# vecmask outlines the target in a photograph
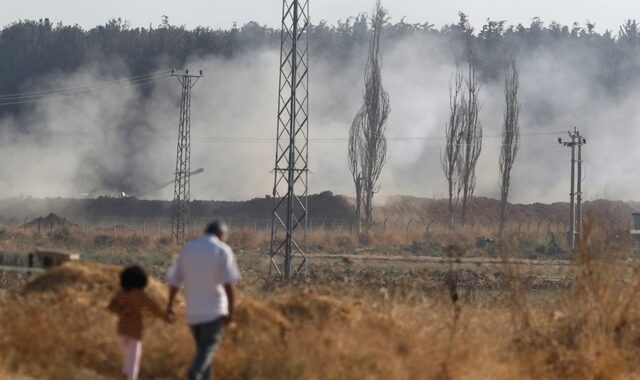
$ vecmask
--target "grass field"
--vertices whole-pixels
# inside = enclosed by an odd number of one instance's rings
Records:
[[[395,242],[386,250],[384,244],[312,251],[308,276],[287,283],[267,274],[268,260],[262,248],[236,241],[236,251],[243,276],[236,325],[227,331],[215,364],[217,378],[228,379],[617,379],[640,378],[640,305],[638,298],[640,274],[632,242],[606,242],[593,233],[576,255],[533,259],[516,252],[523,243],[516,238],[495,248],[495,252],[477,252],[468,241],[448,248],[450,253],[413,252],[414,241]],[[176,249],[170,243],[153,241],[117,240],[95,246],[96,236],[61,240],[15,235],[1,247],[5,255],[19,258],[35,246],[83,251],[84,263],[66,265],[29,279],[21,279],[0,297],[0,377],[34,379],[111,379],[118,375],[118,353],[114,318],[103,309],[116,286],[120,265],[139,261],[160,279]],[[173,327],[151,320],[144,341],[142,379],[172,379],[183,378],[194,348],[182,318]],[[153,280],[148,293],[163,303],[167,291],[160,280]]]

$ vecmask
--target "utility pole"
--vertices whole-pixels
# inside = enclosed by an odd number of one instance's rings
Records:
[[[190,165],[190,154],[191,142],[190,129],[191,125],[190,120],[191,90],[199,79],[204,75],[201,69],[198,74],[190,74],[188,69],[183,73],[178,73],[172,69],[171,76],[176,77],[182,88],[178,133],[176,162],[175,177],[174,195],[172,215],[172,240],[178,244],[182,244],[186,240],[185,230],[189,223],[190,217],[190,178],[191,174]]]
[[[307,232],[308,158],[308,45],[309,23],[309,0],[283,0],[282,15],[277,131],[274,176],[272,225],[270,255],[270,271],[274,270],[287,280],[294,276],[306,272],[307,256]]]
[[[580,244],[582,237],[582,178],[582,147],[586,142],[586,138],[582,137],[579,131],[576,131],[577,149],[577,195],[576,218],[576,241]]]
[[[569,232],[568,241],[569,249],[573,251],[575,247],[576,237],[579,243],[582,226],[582,188],[581,184],[582,180],[582,159],[581,157],[582,145],[586,144],[586,140],[581,135],[575,126],[573,132],[569,130],[568,134],[571,139],[570,141],[564,141],[558,137],[558,142],[566,147],[571,147],[571,174],[570,197],[570,209]],[[578,172],[577,185],[576,182],[576,163]],[[576,146],[578,153],[578,157],[576,161]],[[577,206],[576,203],[576,195],[577,197]]]

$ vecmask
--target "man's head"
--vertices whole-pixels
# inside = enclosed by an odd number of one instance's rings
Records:
[[[221,221],[212,221],[207,227],[205,231],[206,234],[213,235],[217,236],[220,240],[225,241],[227,236],[228,228],[227,224]]]

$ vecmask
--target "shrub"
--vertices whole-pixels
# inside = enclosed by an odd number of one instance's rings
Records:
[[[232,247],[243,248],[260,248],[260,240],[258,235],[256,232],[248,230],[242,230],[234,231],[229,235],[228,242]]]
[[[106,247],[109,246],[113,245],[114,239],[110,236],[101,234],[101,235],[96,236],[93,241],[93,247],[98,248]]]
[[[349,235],[345,236],[336,236],[335,241],[336,245],[340,248],[348,248],[350,249],[355,248],[355,242],[353,238]]]

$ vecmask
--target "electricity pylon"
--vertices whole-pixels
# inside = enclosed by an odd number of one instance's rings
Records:
[[[308,101],[309,97],[308,84],[308,68],[309,1],[283,0],[282,15],[280,69],[275,165],[274,170],[273,205],[270,258],[270,271],[274,270],[286,279],[306,272],[307,256],[307,232],[308,158]]]
[[[190,122],[191,90],[195,84],[203,75],[201,70],[196,74],[190,74],[188,69],[183,73],[177,73],[173,69],[171,75],[176,77],[182,88],[178,133],[176,163],[172,223],[172,240],[178,244],[182,244],[186,240],[185,229],[189,224],[190,214],[190,178],[191,174],[190,165],[191,147]]]

